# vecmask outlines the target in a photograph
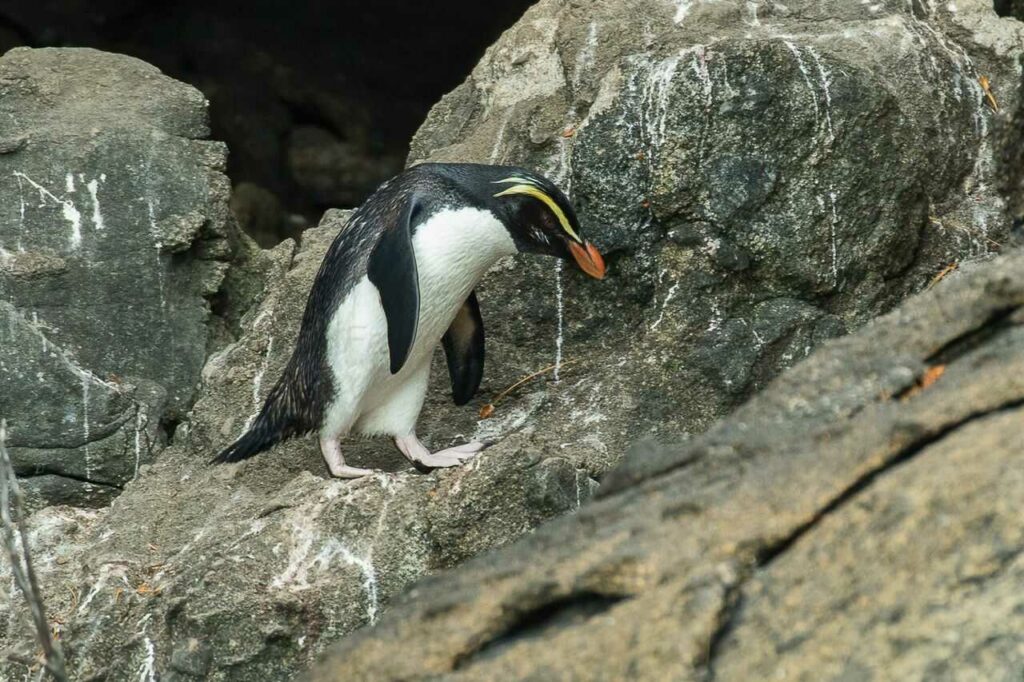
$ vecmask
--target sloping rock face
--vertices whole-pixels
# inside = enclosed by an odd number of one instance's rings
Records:
[[[443,576],[420,582],[373,627],[341,641],[310,677],[315,680],[446,679],[460,680],[779,679],[1013,679],[1024,666],[1024,539],[1019,506],[1024,496],[1021,444],[1024,440],[1024,253],[1018,250],[931,290],[845,339],[833,341],[686,447],[635,453],[634,465],[612,471],[599,500],[504,549],[480,557]]]
[[[547,171],[572,194],[588,235],[610,256],[610,282],[589,283],[548,263],[529,262],[491,278],[486,289],[519,301],[500,341],[582,361],[588,380],[564,382],[548,394],[564,408],[607,417],[603,422],[558,424],[567,441],[595,440],[618,453],[635,434],[698,433],[825,339],[857,327],[965,256],[999,249],[1010,227],[992,179],[991,109],[978,78],[985,75],[999,107],[1012,109],[1017,99],[1024,24],[995,16],[990,3],[785,3],[544,0],[535,6],[491,48],[469,78],[436,106],[413,141],[411,159],[520,163]]]
[[[247,426],[289,358],[312,280],[329,245],[347,216],[329,211],[320,227],[306,231],[300,250],[287,241],[266,255],[271,264],[261,302],[243,320],[241,340],[212,355],[203,371],[204,389],[174,441],[104,512],[86,514],[64,507],[50,507],[31,517],[32,542],[49,609],[57,619],[75,677],[121,679],[154,670],[163,679],[284,679],[309,666],[326,645],[360,626],[377,620],[390,597],[419,577],[517,537],[551,516],[573,510],[592,493],[587,471],[560,451],[558,434],[534,434],[513,418],[475,424],[475,411],[451,406],[444,369],[437,373],[422,426],[436,448],[474,432],[503,439],[464,468],[423,475],[413,472],[389,441],[352,441],[345,450],[354,463],[395,471],[356,481],[330,480],[314,438],[294,440],[239,466],[211,467],[207,461]],[[27,613],[0,563],[0,608],[10,616],[0,623],[0,648],[33,651]],[[5,662],[0,674],[21,675],[24,668]]]
[[[8,420],[12,458],[35,503],[105,504],[161,446],[160,420],[178,421],[191,404],[207,352],[211,297],[221,286],[230,253],[227,224],[229,184],[222,172],[227,152],[223,144],[207,141],[206,104],[200,93],[135,59],[86,49],[16,49],[0,58],[0,290],[0,414]]]
[[[964,5],[959,13],[914,14],[894,7],[796,7],[740,31],[731,19],[751,19],[746,3],[619,6],[543,2],[497,44],[468,82],[439,105],[416,142],[417,156],[517,162],[549,170],[574,191],[588,233],[610,254],[611,277],[600,283],[550,262],[515,259],[500,265],[479,291],[490,344],[481,395],[469,408],[452,408],[443,370],[436,371],[419,429],[433,448],[475,437],[498,441],[468,467],[415,475],[386,441],[346,442],[351,462],[391,472],[355,482],[329,480],[313,439],[299,439],[237,466],[210,468],[207,460],[242,431],[287,361],[313,274],[345,215],[329,212],[320,227],[257,257],[262,278],[231,267],[222,291],[256,306],[225,303],[214,335],[238,338],[206,359],[198,398],[167,449],[104,511],[46,508],[30,520],[41,579],[76,678],[288,679],[337,639],[380,618],[392,597],[418,578],[508,542],[588,499],[598,477],[626,459],[601,485],[636,498],[683,460],[694,462],[651,497],[710,499],[735,483],[751,502],[706,519],[690,501],[621,519],[599,517],[609,500],[566,520],[622,557],[585,578],[582,605],[556,574],[518,595],[470,589],[504,610],[465,646],[449,647],[454,629],[421,639],[427,671],[477,665],[532,628],[606,610],[663,569],[632,553],[629,525],[684,519],[685,534],[641,535],[673,555],[665,561],[689,577],[682,592],[625,602],[654,615],[670,608],[694,632],[712,633],[763,546],[777,547],[868,470],[856,460],[787,459],[802,429],[869,406],[880,384],[894,393],[912,385],[932,349],[872,358],[845,370],[804,370],[757,404],[775,406],[754,436],[735,423],[748,440],[703,441],[703,448],[626,446],[645,434],[671,441],[698,432],[825,340],[861,323],[928,281],[951,261],[985,250],[1009,229],[989,184],[988,110],[973,76],[984,70],[1005,107],[1017,96],[1002,84],[1018,45],[1016,27]],[[32,653],[26,614],[0,564],[0,646]],[[770,447],[779,472],[789,460],[799,484],[755,504],[755,484],[767,480],[745,459]],[[949,339],[985,322],[986,304],[1014,307],[1018,289],[977,295],[977,310],[950,321]],[[550,373],[509,393],[491,419],[477,420],[476,408],[518,379],[556,362],[563,361],[556,383]],[[348,672],[387,670],[362,637]],[[430,615],[455,625],[463,595],[453,591]],[[575,545],[547,532],[532,543],[542,566],[544,542],[553,542],[551,560]],[[668,639],[645,635],[623,640],[661,652]],[[498,581],[538,575],[516,559]],[[5,661],[0,674],[23,676],[23,668]],[[789,438],[772,445],[774,423]]]

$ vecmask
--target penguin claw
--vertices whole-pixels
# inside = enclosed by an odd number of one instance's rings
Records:
[[[451,447],[434,454],[444,454],[463,455],[463,459],[467,459],[477,454],[485,448],[487,444],[477,441],[473,441],[460,445]]]
[[[475,456],[487,446],[483,443],[474,441],[442,450],[431,454],[413,435],[412,437],[396,438],[396,443],[417,470],[423,473],[428,473],[435,468],[443,468],[459,466]]]
[[[375,471],[370,469],[354,467],[345,465],[337,468],[329,467],[331,475],[336,478],[351,479],[361,478],[367,476],[373,475]]]
[[[425,467],[432,468],[444,468],[456,466],[464,462],[464,458],[457,455],[450,455],[437,453],[423,456],[416,462]]]

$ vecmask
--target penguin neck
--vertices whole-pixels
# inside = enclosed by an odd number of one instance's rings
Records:
[[[413,246],[416,258],[422,298],[448,298],[448,294],[458,299],[459,306],[484,275],[500,258],[517,252],[515,244],[508,231],[492,212],[483,209],[465,207],[443,209],[432,215],[417,228],[413,237]]]

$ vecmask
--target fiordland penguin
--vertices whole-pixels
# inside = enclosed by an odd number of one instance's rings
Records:
[[[382,185],[354,214],[330,246],[310,291],[294,353],[250,429],[215,458],[214,462],[236,462],[250,457],[287,438],[318,430],[322,454],[332,475],[349,479],[373,472],[344,464],[339,439],[349,433],[393,436],[400,451],[418,467],[453,467],[475,455],[485,445],[473,442],[432,453],[416,438],[415,426],[425,398],[433,350],[440,341],[445,350],[455,404],[466,404],[480,385],[484,359],[484,328],[474,288],[497,259],[522,251],[574,260],[584,272],[600,280],[606,272],[599,250],[584,240],[574,210],[563,193],[548,179],[522,168],[471,164],[423,164],[412,167]]]

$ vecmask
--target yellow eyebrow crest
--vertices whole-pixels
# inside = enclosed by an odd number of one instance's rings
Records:
[[[531,196],[540,200],[552,211],[558,220],[563,230],[578,242],[582,241],[572,228],[566,215],[553,199],[545,192],[535,185],[522,178],[508,178],[496,182],[500,183],[513,182],[518,183],[494,195],[498,197],[515,194],[521,194]]]
[[[517,183],[522,184],[535,185],[535,182],[527,178],[512,176],[507,178],[495,181],[491,184]]]

